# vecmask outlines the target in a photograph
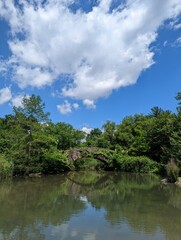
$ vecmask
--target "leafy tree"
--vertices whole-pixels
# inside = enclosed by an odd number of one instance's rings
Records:
[[[108,145],[108,146],[110,149],[114,149],[115,148],[116,138],[116,129],[117,127],[115,123],[116,122],[108,121],[102,126],[103,132],[103,136],[106,141],[107,141]]]
[[[171,146],[170,153],[171,151],[170,156],[171,154],[171,159],[175,159],[174,160],[179,167],[181,168],[181,116],[179,113],[175,118],[173,125],[174,125],[173,130],[171,134],[170,140]]]
[[[87,146],[90,146],[99,147],[99,141],[102,135],[102,131],[98,128],[96,128],[92,130],[91,131],[87,136],[86,139]]]
[[[35,133],[41,131],[42,127],[43,127],[42,122],[46,122],[50,120],[48,119],[49,113],[44,112],[45,105],[42,101],[40,97],[41,96],[37,96],[33,95],[29,97],[25,95],[22,101],[22,106],[16,107],[13,108],[15,124],[17,129],[19,129],[19,134],[20,132],[22,133],[18,135],[21,136],[21,142],[17,144],[20,145],[18,149],[22,149],[26,150],[26,159],[30,160],[33,156],[32,155],[32,145],[34,140],[33,137],[33,132]]]
[[[181,110],[181,92],[178,92],[175,98],[178,102],[178,105],[177,110],[180,114]]]
[[[174,160],[177,165],[181,168],[181,92],[178,92],[175,98],[178,102],[178,106],[177,109],[178,113],[175,117],[173,125],[175,127],[173,127],[170,139],[171,147],[170,151],[171,153],[171,161]]]
[[[10,114],[11,115],[6,115],[4,119],[1,121],[0,134],[0,152],[6,154],[10,153],[12,146],[18,142],[20,142],[24,136],[27,132],[27,131],[22,128],[19,123],[19,122],[15,116]]]
[[[64,122],[58,122],[60,123],[53,124],[49,124],[46,130],[49,134],[53,134],[53,135],[57,142],[57,148],[60,150],[64,150],[68,149],[72,147],[75,147],[80,145],[83,138],[84,138],[84,134],[82,131],[74,129],[70,124],[62,123]]]
[[[146,116],[139,114],[141,115],[135,115],[134,118],[134,124],[132,130],[133,140],[132,138],[132,143],[128,151],[128,153],[134,156],[144,156],[148,155],[149,149],[150,148],[148,138],[148,129],[152,120],[151,120]]]
[[[156,107],[151,108],[151,113],[147,116],[153,117],[157,117],[163,113],[163,110],[159,107],[156,106]]]
[[[164,111],[156,117],[153,117],[152,120],[147,128],[147,139],[149,146],[149,151],[148,156],[154,160],[158,162],[167,163],[169,160],[171,156],[171,138],[174,128],[175,114],[173,114],[169,111]]]
[[[13,169],[13,165],[12,162],[8,161],[4,155],[0,154],[0,181],[1,179],[1,178],[5,178],[11,176],[12,176]]]
[[[122,146],[125,151],[128,151],[130,148],[133,142],[134,138],[133,132],[134,124],[134,117],[130,116],[126,117],[125,117],[121,123],[117,126],[116,137],[116,143],[121,146]]]
[[[13,107],[13,110],[16,116],[23,116],[27,119],[30,119],[39,122],[45,122],[49,121],[49,117],[50,113],[45,113],[44,111],[45,105],[40,97],[41,96],[37,96],[33,94],[29,97],[25,95],[22,101],[22,106],[17,107]]]

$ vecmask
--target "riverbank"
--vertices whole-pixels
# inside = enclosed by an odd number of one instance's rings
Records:
[[[130,156],[127,154],[118,152],[117,150],[112,150],[100,148],[90,147],[85,147],[83,148],[76,148],[64,151],[60,151],[56,154],[48,154],[46,159],[41,158],[40,160],[34,161],[27,161],[26,158],[23,162],[13,161],[8,159],[7,160],[5,156],[1,155],[0,162],[1,163],[0,174],[1,178],[5,178],[13,176],[38,176],[50,174],[58,174],[63,172],[72,171],[86,171],[90,170],[105,171],[115,171],[135,173],[152,173],[163,176],[166,176],[168,182],[176,182],[178,179],[180,170],[173,161],[166,165],[158,163],[144,156]]]

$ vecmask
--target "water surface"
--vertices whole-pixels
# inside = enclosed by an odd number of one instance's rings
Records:
[[[120,239],[127,240],[161,240],[165,239],[170,240],[181,240],[181,189],[172,184],[166,185],[161,184],[158,177],[150,175],[141,175],[133,174],[85,172],[83,173],[74,173],[64,174],[57,176],[48,176],[40,178],[16,179],[0,182],[0,240],[103,240],[116,240]]]

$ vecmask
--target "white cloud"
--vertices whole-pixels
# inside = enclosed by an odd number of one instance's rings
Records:
[[[91,109],[95,109],[96,107],[96,105],[95,105],[93,100],[88,99],[85,99],[84,98],[83,103],[87,108]]]
[[[63,104],[57,105],[57,108],[60,113],[64,115],[65,115],[72,112],[72,108],[74,108],[76,111],[79,107],[79,104],[78,103],[74,103],[72,104],[66,100],[65,100]]]
[[[81,130],[87,134],[89,134],[91,132],[92,128],[84,126],[84,128],[83,126]]]
[[[66,100],[65,100],[63,104],[59,105],[57,105],[57,108],[60,113],[64,115],[65,115],[72,112],[71,104]]]
[[[177,38],[176,42],[175,42],[177,46],[181,46],[181,37],[180,37],[178,38]]]
[[[172,45],[170,46],[176,48],[174,47],[178,48],[176,47],[181,47],[181,37],[179,37],[171,44]]]
[[[73,108],[77,110],[79,108],[79,104],[77,103],[73,103]]]
[[[21,94],[14,96],[11,100],[13,106],[18,107],[22,107],[22,101],[25,96],[27,97],[25,98],[27,98],[31,97],[28,95],[24,95]]]
[[[173,27],[176,29],[180,29],[181,27],[181,23],[177,24]]]
[[[174,20],[169,23],[170,27],[173,29],[177,30],[181,28],[181,23],[179,18],[175,18]]]
[[[15,70],[15,79],[21,88],[23,88],[27,86],[27,85],[35,87],[40,88],[46,85],[51,85],[51,84],[53,80],[51,74],[46,70],[39,68],[41,67],[36,67],[32,68],[30,67],[26,67],[22,65],[23,66],[17,66]]]
[[[0,57],[0,73],[2,74],[6,72],[7,67],[6,62],[4,62]]]
[[[98,5],[92,9],[92,11],[87,13],[80,11],[74,13],[67,7],[76,0],[51,0],[41,5],[42,0],[26,1],[21,1],[22,6],[21,10],[15,5],[13,0],[0,0],[0,15],[8,21],[11,29],[12,36],[9,45],[12,55],[9,63],[13,68],[14,79],[21,88],[29,86],[40,87],[52,84],[55,79],[60,78],[61,74],[70,74],[73,78],[72,82],[66,83],[61,91],[64,96],[83,100],[84,104],[89,107],[95,108],[94,102],[97,98],[108,96],[113,90],[136,83],[139,76],[143,70],[149,68],[154,62],[153,58],[154,54],[150,48],[150,44],[154,42],[157,36],[157,31],[166,19],[176,19],[181,11],[181,0],[127,0],[124,6],[109,13],[112,0],[100,0]],[[19,33],[23,34],[24,38],[18,38]],[[66,109],[71,110],[71,106]],[[35,2],[38,4],[35,8]]]
[[[11,90],[9,87],[5,87],[5,88],[0,89],[0,105],[5,103],[11,100],[12,97]]]
[[[168,44],[168,41],[164,41],[163,45],[165,48]]]
[[[14,99],[13,97],[11,101],[13,106],[18,107],[22,107],[22,100],[24,96],[20,95],[17,95],[19,96],[15,96]]]

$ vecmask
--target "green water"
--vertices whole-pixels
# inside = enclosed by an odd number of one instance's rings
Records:
[[[160,183],[160,179],[154,176],[144,175],[136,175],[132,174],[84,172],[85,173],[71,173],[58,176],[49,176],[40,178],[16,179],[0,182],[0,240],[103,240],[161,240],[163,239],[172,240],[181,240],[181,189],[172,184],[168,185],[164,185]]]

